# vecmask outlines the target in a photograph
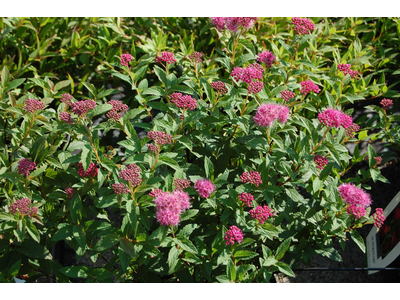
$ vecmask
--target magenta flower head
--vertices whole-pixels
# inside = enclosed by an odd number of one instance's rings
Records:
[[[25,110],[28,112],[33,113],[38,110],[42,110],[45,108],[45,104],[40,101],[41,100],[35,99],[27,99],[25,103],[27,104],[24,106],[24,110]]]
[[[372,215],[374,220],[374,226],[378,228],[380,228],[383,224],[386,219],[386,217],[384,215],[383,209],[381,208],[377,208],[375,214]]]
[[[262,104],[258,109],[253,119],[257,125],[261,127],[265,127],[269,126],[276,120],[280,121],[282,123],[286,123],[287,119],[289,115],[289,108],[285,106],[273,103],[269,103],[267,104]]]
[[[28,176],[32,170],[36,169],[36,163],[31,161],[29,158],[25,158],[18,161],[18,167],[17,165],[18,170],[18,173],[22,175]]]
[[[353,122],[351,117],[347,115],[343,112],[335,109],[329,108],[327,108],[324,112],[320,113],[319,112],[318,118],[320,122],[321,123],[327,126],[339,128],[341,126],[346,129],[352,126]]]
[[[358,124],[354,123],[352,123],[349,127],[345,129],[345,132],[346,136],[351,137],[349,138],[354,138],[355,134],[360,128],[360,126]]]
[[[213,24],[217,29],[217,30],[221,31],[225,29],[225,18],[223,17],[215,17],[211,18],[211,20]]]
[[[271,208],[265,205],[263,206],[259,205],[261,206],[258,206],[254,209],[250,210],[251,218],[256,219],[262,224],[270,217],[274,215],[272,212]]]
[[[215,82],[211,82],[210,84],[211,88],[214,88],[212,89],[218,92],[222,95],[222,94],[226,94],[227,93],[227,89],[225,83],[221,81],[217,81]]]
[[[316,164],[318,169],[322,170],[328,163],[328,159],[320,155],[315,155],[314,158],[314,160]]]
[[[31,218],[33,214],[37,214],[38,210],[38,208],[33,206],[31,206],[31,200],[28,198],[23,198],[19,200],[18,200],[10,205],[9,210],[9,212],[15,215],[18,211],[21,215],[27,215]]]
[[[247,193],[243,192],[245,193],[240,193],[239,196],[239,201],[245,202],[243,203],[249,207],[251,207],[252,203],[253,203],[254,199],[253,195],[249,193]]]
[[[154,198],[161,194],[161,193],[165,193],[160,189],[157,188],[155,189],[147,195],[149,195],[149,196]]]
[[[129,189],[125,184],[121,183],[114,183],[112,186],[114,193],[120,195],[125,194],[129,194],[130,190]]]
[[[73,102],[71,106],[72,108],[72,112],[79,116],[80,117],[87,113],[90,110],[95,108],[96,106],[96,102],[90,99],[86,99],[88,100],[82,100],[74,103]]]
[[[243,234],[243,233],[237,226],[233,225],[232,225],[226,233],[224,237],[224,238],[226,241],[225,245],[226,244],[227,245],[231,244],[232,245],[236,243],[234,242],[240,243],[242,242],[244,237]]]
[[[259,185],[260,184],[262,184],[262,180],[260,175],[259,172],[255,171],[252,171],[248,172],[243,172],[243,174],[239,176],[241,180],[242,183],[250,183],[254,184],[257,188]]]
[[[171,144],[172,142],[172,137],[171,135],[164,132],[158,131],[152,131],[152,130],[147,133],[147,137],[150,139],[154,140],[154,142],[158,145]]]
[[[393,100],[389,99],[385,99],[387,98],[384,99],[379,103],[383,106],[381,107],[385,110],[388,110],[389,106],[392,106],[393,104]]]
[[[261,80],[263,75],[261,70],[258,68],[251,65],[250,65],[245,69],[238,67],[233,69],[231,73],[231,75],[235,80],[237,82],[240,80],[244,82],[250,84],[253,80],[253,79],[257,80]]]
[[[308,34],[312,31],[314,30],[315,26],[309,18],[302,19],[298,17],[293,17],[292,20],[292,24],[295,25],[294,29],[299,35],[304,34]]]
[[[199,52],[195,52],[190,55],[189,54],[189,58],[192,62],[196,63],[200,63],[204,61],[203,60],[202,58],[203,54]]]
[[[82,177],[92,177],[92,178],[96,177],[98,173],[98,169],[94,163],[92,161],[89,166],[87,170],[85,171],[83,167],[82,163],[78,163],[77,168],[78,166],[78,174]]]
[[[77,191],[76,190],[70,187],[67,187],[65,190],[65,192],[68,198],[71,199],[75,196],[73,195],[77,193]]]
[[[185,189],[186,188],[190,187],[191,181],[187,179],[184,179],[176,178],[174,181],[175,190],[181,191]]]
[[[178,108],[186,110],[186,109],[193,110],[197,107],[197,103],[196,99],[195,99],[189,95],[182,95],[182,94],[178,92],[174,92],[174,93],[170,95],[171,101],[171,102],[175,104]]]
[[[62,94],[61,96],[62,98],[60,100],[61,102],[66,104],[67,106],[71,106],[72,104],[73,96],[67,93],[66,94]]]
[[[248,86],[248,92],[251,94],[255,94],[261,91],[263,88],[264,87],[263,82],[259,81],[254,81],[256,82],[251,82]]]
[[[164,62],[168,64],[172,64],[172,63],[176,62],[176,60],[173,55],[173,53],[169,52],[163,52],[162,51],[161,56],[156,57],[156,63],[160,63]]]
[[[320,90],[318,86],[311,81],[309,80],[299,83],[302,85],[302,89],[300,89],[300,93],[306,95],[311,92],[314,92],[318,94]]]
[[[130,61],[134,60],[133,59],[133,56],[130,54],[122,54],[120,60],[121,67],[122,66],[128,66]]]
[[[354,184],[348,183],[343,183],[338,187],[339,193],[340,191],[341,196],[345,203],[351,206],[353,205],[365,208],[367,208],[371,205],[372,201],[369,194],[364,191],[360,188],[357,188]]]
[[[126,112],[128,110],[128,106],[120,101],[116,100],[111,100],[107,103],[112,105],[112,108],[106,115],[108,118],[113,119],[117,121],[122,117],[122,112]]]
[[[337,68],[344,73],[344,75],[350,74],[351,78],[355,78],[359,73],[359,72],[355,70],[351,70],[351,65],[349,64],[339,64],[338,63]]]
[[[134,188],[135,188],[140,185],[142,181],[140,173],[141,171],[140,167],[139,167],[135,164],[130,164],[123,170],[119,172],[119,178],[123,179],[130,183],[130,185]]]
[[[189,196],[186,192],[180,191],[176,191],[172,193],[166,192],[159,192],[154,200],[156,207],[156,217],[159,223],[164,226],[175,226],[179,224],[179,218],[181,213],[182,213],[190,207]]]
[[[69,124],[73,124],[74,120],[75,119],[71,118],[71,114],[67,112],[61,112],[59,115],[60,120],[61,120]]]
[[[214,26],[220,31],[224,30],[225,28],[235,33],[241,28],[248,29],[252,27],[254,23],[258,18],[256,17],[212,17],[211,20]]]
[[[295,93],[291,91],[287,90],[285,90],[281,92],[281,98],[285,100],[285,102],[288,102],[290,99],[295,98]]]
[[[366,212],[365,208],[361,207],[362,206],[351,205],[347,207],[347,212],[348,214],[352,214],[356,219],[360,219],[360,218],[365,216]]]
[[[260,62],[264,63],[267,67],[271,67],[273,63],[274,63],[276,59],[274,55],[270,51],[266,50],[258,54],[258,57],[255,59],[259,62]]]
[[[200,179],[195,182],[194,187],[202,198],[207,198],[214,192],[215,188],[211,181],[207,179]]]

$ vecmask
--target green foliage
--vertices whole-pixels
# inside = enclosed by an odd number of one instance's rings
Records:
[[[299,36],[294,31],[289,18],[260,18],[248,29],[218,31],[207,18],[1,18],[0,56],[2,61],[0,95],[0,281],[10,282],[14,276],[28,274],[31,282],[42,276],[69,283],[72,278],[93,282],[268,282],[276,271],[294,277],[293,269],[301,263],[310,264],[313,256],[322,255],[341,262],[340,254],[332,247],[335,238],[343,244],[349,237],[365,252],[364,242],[356,230],[361,226],[373,223],[370,208],[360,220],[349,214],[338,190],[340,184],[350,182],[367,189],[370,180],[388,182],[381,174],[375,157],[382,156],[382,165],[398,157],[398,152],[379,153],[368,145],[368,169],[347,180],[344,175],[363,161],[358,145],[362,141],[380,141],[400,151],[399,117],[370,102],[384,98],[398,98],[399,18],[311,18],[316,27],[312,33]],[[172,192],[177,188],[175,179],[188,179],[191,186],[184,189],[190,198],[191,207],[180,214],[178,226],[164,226],[157,220],[155,203],[149,193],[157,190]],[[317,115],[329,106],[351,115],[354,104],[365,104],[372,114],[352,120],[362,128],[352,136],[342,128],[327,127],[319,122]],[[245,68],[257,62],[258,55],[267,49],[274,54],[277,60],[268,68],[263,64],[262,89],[256,94],[248,93],[248,84],[232,79],[231,72],[236,67]],[[74,250],[78,258],[88,253],[94,263],[99,257],[105,260],[104,267],[78,266],[63,266],[53,260],[51,250],[55,243],[63,240]],[[287,122],[274,121],[269,127],[258,127],[253,118],[262,103],[278,103],[291,109]],[[96,107],[80,114],[64,100],[66,93],[72,96],[72,103],[88,99],[95,100]],[[173,100],[173,92],[191,96],[197,105],[195,109],[179,108]],[[200,196],[194,184],[204,178],[212,182],[215,190],[206,198]],[[12,213],[11,205],[23,198],[30,198],[32,213]],[[244,239],[229,245],[225,239],[226,232],[234,224],[244,233]],[[115,110],[109,101],[118,95],[129,108],[113,120],[110,116]],[[139,182],[129,181],[120,173],[133,163],[139,168]],[[172,142],[158,143],[145,134],[152,130],[169,134]],[[311,80],[320,87],[319,93],[302,94],[300,82]],[[243,182],[240,175],[257,170],[262,181],[259,185]],[[252,217],[257,206],[268,206],[272,212],[265,221]],[[19,172],[19,161],[25,157],[36,164],[27,175]],[[173,53],[176,62],[171,64],[155,63],[164,50]],[[338,70],[337,64],[347,63],[360,74],[354,78]],[[37,99],[46,106],[33,112],[26,111],[27,99]],[[251,193],[254,198],[250,208],[238,199],[242,193]],[[315,155],[325,156],[329,163],[320,171],[314,160]],[[129,54],[133,57],[127,67],[120,64],[121,54]],[[281,97],[284,90],[294,91],[295,97],[286,102]],[[227,94],[212,87],[215,81],[224,82]],[[203,53],[202,62],[194,62],[189,56],[195,52]],[[116,194],[114,184],[124,184],[124,192]],[[350,143],[358,144],[351,155],[345,146]],[[69,113],[73,120],[67,124],[60,113]]]

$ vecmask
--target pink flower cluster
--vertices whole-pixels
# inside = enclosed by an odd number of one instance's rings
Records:
[[[243,234],[243,233],[237,226],[233,225],[232,225],[226,233],[224,237],[224,238],[226,241],[225,245],[229,245],[229,244],[233,245],[235,242],[240,243],[242,242],[244,237]]]
[[[78,169],[78,174],[82,177],[90,177],[94,178],[98,173],[98,169],[94,163],[92,161],[89,166],[85,173],[85,171],[83,167],[82,163],[78,163],[77,165]]]
[[[67,93],[66,94],[62,94],[61,96],[62,98],[60,100],[61,102],[66,104],[67,106],[71,106],[72,104],[73,96]]]
[[[359,206],[351,205],[347,207],[347,212],[348,214],[352,214],[356,219],[360,219],[361,217],[365,216],[366,212],[365,208]]]
[[[156,57],[156,63],[160,63],[165,62],[168,64],[172,64],[172,63],[176,62],[176,60],[173,55],[173,53],[169,52],[162,52],[161,55],[162,56]]]
[[[348,183],[344,183],[339,186],[338,189],[344,202],[350,206],[346,209],[349,214],[353,214],[357,219],[365,215],[365,209],[371,205],[372,201],[369,194],[365,192],[361,188],[357,188],[354,184]]]
[[[243,174],[239,176],[241,180],[242,183],[252,183],[257,187],[260,185],[258,184],[262,184],[262,180],[260,175],[259,172],[255,171],[251,171],[249,172],[243,172]]]
[[[225,83],[221,81],[216,81],[218,82],[211,82],[210,84],[211,88],[212,88],[221,94],[225,94],[227,93],[227,89]]]
[[[254,22],[254,21],[258,19],[257,17],[215,17],[211,18],[213,25],[220,31],[224,30],[225,28],[233,32],[237,32],[240,28],[244,28],[248,29],[253,26]]]
[[[178,178],[174,180],[174,181],[175,190],[184,190],[186,188],[190,187],[191,181],[187,179],[182,179]]]
[[[215,188],[211,181],[207,179],[200,179],[195,182],[194,187],[201,197],[206,198],[207,198],[214,192]]]
[[[347,115],[344,112],[334,109],[329,108],[324,111],[325,112],[319,113],[318,118],[321,124],[322,123],[326,125],[326,126],[339,128],[341,126],[345,128],[346,129],[350,127],[353,123],[351,117]]]
[[[72,112],[79,116],[80,117],[85,114],[90,110],[95,108],[96,106],[96,102],[90,99],[86,99],[88,100],[82,100],[74,103],[73,102],[71,106],[72,108]]]
[[[295,25],[294,29],[299,35],[304,34],[308,34],[312,31],[314,30],[315,26],[311,21],[309,18],[302,19],[298,17],[293,17],[292,20],[292,24]]]
[[[77,191],[76,190],[70,187],[67,187],[65,190],[65,192],[68,198],[71,199],[75,196],[73,195],[77,193]]]
[[[174,92],[174,93],[170,95],[171,101],[172,102],[179,108],[184,109],[194,110],[197,106],[197,101],[189,95],[182,95],[182,94],[178,92]]]
[[[202,58],[203,54],[199,52],[194,52],[193,54],[189,55],[189,59],[195,63],[199,63],[203,62]]]
[[[119,178],[123,179],[129,182],[132,187],[134,188],[140,185],[142,181],[140,173],[141,171],[140,167],[139,167],[135,164],[129,164],[131,165],[127,165],[125,169],[119,172]]]
[[[149,151],[152,152],[158,152],[159,150],[158,146],[153,144],[147,144],[148,148]]]
[[[378,228],[380,228],[383,224],[386,219],[386,217],[384,215],[383,209],[381,208],[377,208],[375,214],[372,215],[374,220],[374,226]]]
[[[160,189],[157,188],[155,189],[151,192],[148,194],[150,196],[154,198],[156,197],[162,193],[165,193]]]
[[[275,120],[279,120],[282,123],[286,123],[287,119],[289,115],[289,108],[285,106],[273,103],[270,103],[266,104],[262,104],[258,109],[254,117],[253,118],[255,122],[258,126],[265,127],[270,126]]]
[[[287,102],[291,99],[296,97],[294,96],[296,96],[294,92],[287,90],[285,90],[281,92],[281,98],[285,100],[285,102]]]
[[[129,189],[125,184],[121,183],[114,183],[112,186],[114,193],[120,195],[125,194],[129,194],[130,190]]]
[[[18,170],[18,173],[22,175],[28,176],[32,170],[36,169],[36,163],[31,161],[29,158],[25,158],[18,161],[18,167],[17,165]]]
[[[388,110],[389,106],[392,106],[393,104],[393,100],[389,99],[385,99],[387,98],[383,99],[380,103],[383,107],[381,107],[385,110]]]
[[[328,159],[320,155],[315,155],[314,158],[315,163],[317,164],[317,168],[321,169],[320,170],[324,169],[324,168],[328,163]]]
[[[381,157],[377,156],[379,157],[374,157],[375,160],[377,165],[379,165],[382,161],[382,157]]]
[[[249,193],[247,193],[243,192],[245,193],[240,193],[239,196],[239,201],[245,202],[243,203],[249,207],[251,207],[252,203],[253,203],[254,199],[253,195]]]
[[[175,226],[179,224],[180,213],[181,214],[190,207],[189,196],[186,192],[180,191],[174,191],[173,193],[167,192],[163,192],[158,194],[154,201],[156,208],[156,217],[159,223],[164,226]]]
[[[112,108],[106,115],[108,118],[113,119],[117,121],[122,117],[122,112],[126,112],[128,110],[128,106],[120,101],[116,100],[111,100],[107,103],[112,105]]]
[[[258,58],[257,56],[256,60],[263,63],[268,67],[271,67],[274,62],[275,62],[276,58],[270,51],[266,50],[258,54]]]
[[[158,131],[152,131],[152,130],[147,133],[147,137],[150,139],[154,140],[154,142],[158,145],[171,144],[172,142],[172,137],[171,135],[164,132]]]
[[[302,85],[302,89],[300,89],[300,93],[306,95],[311,92],[314,92],[318,94],[320,91],[319,87],[311,81],[309,80],[299,83]]]
[[[248,86],[248,90],[250,94],[255,94],[261,91],[263,88],[264,87],[263,82],[259,81],[254,81],[256,82],[251,82]]]
[[[265,205],[263,206],[259,205],[261,206],[258,206],[254,209],[250,210],[251,218],[259,220],[261,224],[265,224],[263,223],[270,217],[274,215],[272,212],[271,208]]]
[[[338,63],[337,68],[344,73],[344,75],[350,74],[351,78],[355,78],[360,73],[356,70],[351,70],[351,65],[349,64],[339,64]]]
[[[241,68],[242,67],[237,67],[232,70],[231,75],[235,80],[237,83],[240,79],[241,80],[246,83],[250,84],[253,80],[253,79],[257,80],[261,80],[263,75],[262,76],[262,71],[250,65],[245,69]]]
[[[33,214],[37,214],[38,210],[38,208],[33,206],[31,206],[31,200],[28,198],[23,198],[19,200],[18,200],[10,205],[9,210],[9,212],[15,215],[18,211],[21,215],[27,215],[31,218]]]
[[[355,123],[352,123],[349,127],[345,129],[345,133],[348,137],[353,138],[354,138],[355,133],[360,129],[360,126]]]
[[[59,114],[60,120],[61,120],[69,124],[73,124],[74,120],[75,119],[71,118],[71,114],[67,112],[62,112]]]
[[[121,67],[122,66],[128,66],[130,61],[134,60],[133,59],[133,56],[130,54],[122,54],[120,60]]]
[[[40,101],[41,100],[35,99],[27,99],[25,103],[27,104],[24,106],[24,110],[25,110],[28,112],[33,113],[38,110],[42,110],[45,108],[45,104]]]

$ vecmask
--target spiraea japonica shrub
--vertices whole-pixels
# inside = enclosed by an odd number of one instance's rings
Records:
[[[367,224],[382,226],[384,219],[382,210],[371,211],[371,198],[367,192],[369,179],[385,181],[377,166],[389,160],[391,155],[377,153],[372,146],[368,147],[369,169],[352,178],[341,178],[350,169],[366,157],[357,150],[351,155],[346,147],[346,143],[357,143],[368,136],[362,128],[364,120],[354,120],[349,105],[375,93],[376,87],[370,88],[363,75],[368,69],[362,49],[341,55],[337,49],[327,45],[334,34],[328,24],[304,18],[286,18],[274,20],[259,18],[212,18],[199,21],[204,27],[195,33],[213,41],[212,46],[202,44],[196,49],[193,38],[173,39],[173,43],[167,44],[168,36],[151,32],[151,38],[141,39],[142,57],[129,44],[115,57],[110,56],[98,71],[111,77],[117,84],[112,91],[97,88],[94,84],[83,82],[84,93],[73,93],[68,78],[55,83],[49,78],[15,79],[5,66],[1,73],[0,192],[0,281],[11,281],[15,275],[28,274],[30,282],[44,276],[59,282],[69,282],[70,278],[82,278],[89,282],[269,282],[274,271],[293,276],[292,269],[301,263],[310,264],[313,256],[322,255],[340,261],[341,257],[332,244],[337,238],[344,249],[347,239],[352,239],[364,251],[366,246],[356,229]],[[60,240],[66,241],[80,259],[84,254],[103,266],[63,266],[52,258],[51,249]],[[392,144],[396,141],[386,125],[371,122],[366,127],[382,128],[379,138],[387,138]],[[393,103],[388,98],[381,108],[373,107],[384,120],[398,121],[384,109]],[[131,101],[117,100],[110,95],[122,84]],[[106,134],[119,131],[120,139],[116,145],[107,144]],[[122,221],[112,219],[111,215],[120,216]],[[111,253],[111,260],[104,256]]]

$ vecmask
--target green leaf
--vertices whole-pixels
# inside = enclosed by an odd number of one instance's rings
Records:
[[[107,234],[103,236],[100,239],[93,248],[93,250],[100,252],[104,251],[109,249],[120,241],[120,239],[119,235],[115,234]]]
[[[34,224],[28,220],[27,220],[26,224],[26,228],[28,233],[32,238],[33,239],[38,243],[40,243],[40,235]]]
[[[168,255],[168,263],[169,269],[168,273],[169,275],[175,272],[179,267],[179,254],[183,251],[179,249],[176,248],[178,247],[171,247],[171,248]]]
[[[68,224],[62,223],[64,224],[59,224],[59,226],[62,225],[66,225],[62,227],[53,235],[54,236],[50,239],[53,241],[57,241],[66,239],[67,237],[71,237],[73,234],[73,226],[72,224]]]
[[[166,92],[160,87],[156,86],[154,86],[145,90],[142,94],[143,95],[151,95],[162,96],[166,96]]]
[[[280,246],[278,248],[275,255],[276,260],[280,260],[284,255],[285,253],[288,249],[290,245],[291,239],[292,238],[287,238],[289,239],[284,240]]]
[[[177,171],[181,171],[181,169],[179,165],[176,161],[169,157],[165,156],[161,157],[159,157],[159,159],[156,165],[157,166],[161,165],[162,164],[168,165],[168,166]]]
[[[72,82],[72,80],[63,80],[65,81],[61,81],[57,83],[54,87],[54,90],[55,92],[71,84]]]
[[[183,145],[188,149],[189,149],[191,152],[193,148],[192,144],[192,141],[186,136],[183,135],[181,136],[176,140]]]
[[[204,164],[206,176],[209,179],[213,179],[214,173],[214,166],[210,159],[207,157],[205,157],[204,160]]]
[[[70,211],[71,217],[74,223],[76,223],[81,220],[82,216],[82,201],[78,193],[77,192],[71,200],[70,207]]]
[[[127,111],[124,115],[122,119],[122,122],[124,125],[127,124],[128,120],[134,119],[135,117],[144,112],[145,112],[145,110],[141,108],[134,108],[136,109],[131,109]]]
[[[130,256],[131,257],[135,257],[135,250],[133,245],[131,241],[124,237],[120,239],[120,245],[124,252]]]
[[[239,250],[234,253],[234,258],[238,260],[246,260],[251,259],[259,255],[258,254],[258,253],[252,251],[244,250]]]
[[[364,254],[365,252],[365,244],[363,239],[360,235],[356,230],[352,230],[351,232],[350,230],[350,235],[352,239],[359,247],[363,252]]]
[[[10,91],[16,88],[23,83],[26,79],[27,78],[18,78],[20,79],[16,79],[8,83],[5,91],[3,92],[5,93]]]
[[[236,271],[235,266],[231,259],[230,258],[226,267],[226,271],[228,279],[232,282],[234,282],[236,278]]]
[[[253,56],[254,59],[256,55],[256,51],[254,46],[250,41],[243,39],[241,39],[240,42],[240,44],[244,46]]]
[[[89,271],[91,276],[92,276],[98,280],[99,281],[100,281],[104,280],[113,276],[114,274],[108,270],[103,268],[94,268],[96,269],[92,269]]]
[[[189,240],[186,238],[182,236],[178,236],[178,237],[174,239],[175,243],[177,244],[184,250],[194,254],[198,254],[198,251],[194,244]]]
[[[155,65],[154,68],[155,73],[159,79],[164,85],[165,86],[167,86],[167,75],[165,71],[159,67]]]
[[[89,270],[88,267],[84,266],[69,266],[71,267],[66,267],[59,269],[60,272],[68,276],[68,277],[79,278],[87,278],[89,274]]]
[[[81,156],[81,160],[83,168],[85,172],[87,171],[90,165],[92,158],[92,149],[90,145],[85,143],[82,149]]]
[[[0,212],[0,220],[5,221],[17,221],[14,215],[10,213],[2,212]]]
[[[8,68],[5,66],[4,66],[1,73],[1,82],[3,89],[8,84],[9,80],[9,74],[10,76]]]
[[[92,95],[92,98],[96,99],[97,97],[97,93],[96,89],[91,83],[87,82],[83,82],[83,84],[89,91]]]
[[[200,78],[201,85],[202,85],[206,94],[207,98],[210,102],[210,103],[214,104],[215,100],[215,94],[209,83],[209,82],[202,78]]]
[[[96,106],[93,110],[92,109],[90,114],[92,118],[98,115],[104,114],[105,113],[113,108],[114,107],[110,104],[102,104],[100,105],[96,105]]]
[[[180,221],[184,221],[189,219],[196,215],[199,211],[198,209],[190,209],[188,210],[187,210],[183,213],[182,213],[180,217]]]
[[[83,228],[82,225],[74,225],[73,228],[73,235],[75,239],[80,247],[85,248],[86,244],[86,236]]]
[[[49,250],[40,244],[34,241],[29,239],[26,239],[22,242],[21,247],[17,247],[16,250],[22,254],[23,254],[30,258],[34,258],[51,260],[52,259],[52,255],[50,254]]]
[[[295,275],[291,268],[290,267],[290,266],[282,262],[279,262],[279,261],[275,264],[281,272],[289,276],[294,277],[295,277]]]
[[[11,279],[15,277],[18,273],[20,269],[21,265],[21,260],[18,260],[13,264],[7,272],[7,274],[6,278]]]

